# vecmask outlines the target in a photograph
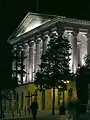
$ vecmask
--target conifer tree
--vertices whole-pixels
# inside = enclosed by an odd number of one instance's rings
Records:
[[[62,87],[65,91],[66,87],[66,84],[62,81],[64,80],[68,80],[72,79],[72,75],[69,68],[70,55],[69,51],[71,48],[71,47],[68,40],[67,39],[62,37],[62,34],[60,34],[52,33],[51,35],[50,33],[50,38],[51,38],[48,45],[47,44],[47,49],[45,53],[45,54],[42,55],[41,58],[40,71],[39,69],[35,75],[35,83],[36,85],[40,85],[41,88],[47,88],[45,89],[53,88],[53,102],[52,111],[52,115],[54,115],[55,99],[55,88],[58,88],[58,86],[62,86]]]
[[[18,49],[12,52],[12,63],[14,63],[14,67],[13,65],[14,68],[12,68],[12,79],[16,82],[22,84],[23,84],[23,76],[24,76],[26,72],[25,71],[25,65],[23,64],[26,57],[24,51],[22,50],[20,49],[22,48]],[[18,79],[18,75],[21,76],[20,81]]]
[[[90,75],[90,55],[86,55],[84,61],[85,59],[85,64],[84,65],[79,67],[76,74],[76,86],[78,99],[80,100],[80,104],[87,104],[88,100],[88,84],[90,84],[90,79],[89,81]],[[87,111],[86,110],[86,108],[84,105],[85,110],[83,112]],[[81,110],[82,112],[82,109]]]

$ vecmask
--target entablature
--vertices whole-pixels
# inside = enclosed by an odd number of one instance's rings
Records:
[[[37,36],[37,35],[45,33],[45,31],[47,31],[51,29],[52,29],[52,30],[57,28],[58,27],[63,27],[65,29],[72,30],[77,29],[82,32],[84,31],[87,32],[89,30],[90,26],[90,21],[81,20],[68,18],[59,16],[55,18],[54,18],[50,21],[45,24],[42,25],[26,33],[22,35],[12,39],[7,42],[10,42],[12,44],[16,44],[22,42],[23,42],[33,37],[33,36]]]

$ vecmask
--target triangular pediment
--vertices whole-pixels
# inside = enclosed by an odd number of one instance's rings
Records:
[[[29,12],[25,17],[20,24],[13,33],[10,37],[9,40],[13,38],[15,38],[21,35],[34,29],[37,27],[38,27],[50,21],[52,21],[50,20],[56,17],[51,15],[46,15],[35,13],[33,13]]]

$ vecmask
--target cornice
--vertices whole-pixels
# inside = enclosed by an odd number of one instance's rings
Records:
[[[76,19],[68,18],[60,16],[56,16],[58,17],[54,18],[50,21],[32,30],[20,36],[15,38],[8,41],[9,42],[12,44],[14,44],[18,42],[24,42],[25,40],[26,39],[30,37],[32,37],[32,35],[34,35],[38,34],[42,31],[46,32],[44,31],[49,28],[49,27],[54,25],[55,24],[60,22],[62,25],[62,23],[66,23],[69,24],[67,23],[72,24],[85,26],[88,27],[86,26],[90,27],[90,21]]]
[[[59,17],[60,21],[63,22],[72,23],[77,24],[81,25],[79,24],[87,26],[89,25],[90,27],[90,21],[82,20],[78,19],[68,18],[64,17],[66,18],[62,17]]]

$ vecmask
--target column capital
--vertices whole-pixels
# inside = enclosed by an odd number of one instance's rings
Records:
[[[23,44],[23,48],[26,49],[27,49],[29,45],[27,41],[26,43]]]
[[[35,41],[35,37],[31,37],[29,41],[28,39],[28,42],[27,42],[29,46],[29,47],[33,45]]]
[[[57,32],[59,36],[62,36],[63,35],[65,30],[64,27],[62,27],[58,26],[57,28]]]
[[[43,35],[42,39],[46,41],[48,39],[49,35],[48,34],[44,34],[46,35]]]
[[[79,33],[79,30],[78,29],[74,29],[71,33],[72,35],[77,37]]]
[[[25,41],[24,46],[28,46],[28,42],[26,42]]]
[[[58,32],[56,30],[51,32],[50,33],[50,37],[53,36],[58,36]]]
[[[36,42],[38,45],[41,40],[42,40],[41,37],[38,37],[36,40]]]
[[[21,43],[19,46],[18,44],[18,49],[21,51],[25,50],[24,49],[23,45]]]
[[[88,37],[86,38],[90,38],[90,30],[88,30],[87,34],[84,34]]]
[[[14,46],[13,47],[13,51],[17,50],[17,45],[16,45]]]
[[[72,32],[68,32],[67,31],[68,35],[72,35]]]
[[[33,45],[34,44],[34,40],[28,42],[29,47]]]

